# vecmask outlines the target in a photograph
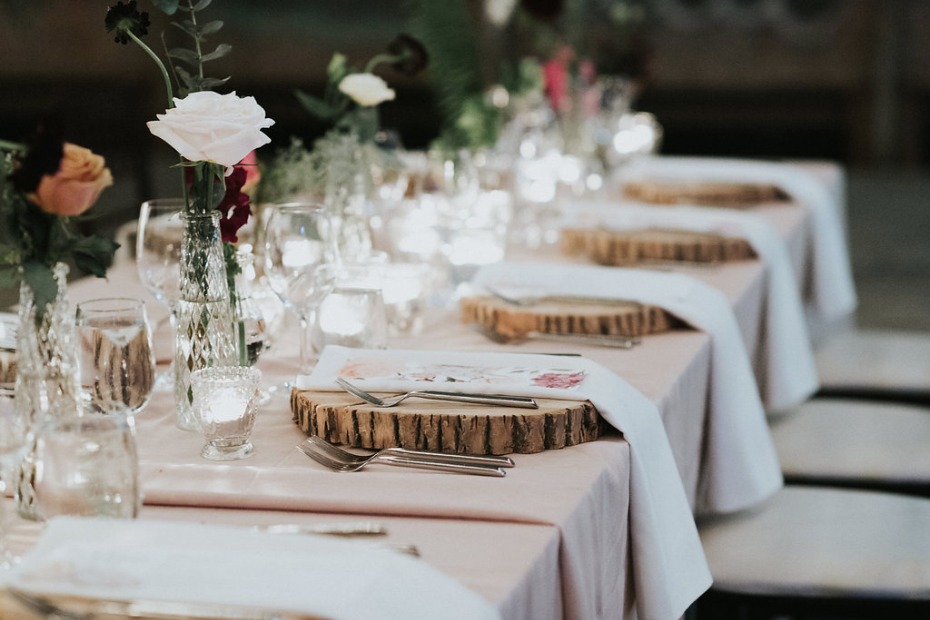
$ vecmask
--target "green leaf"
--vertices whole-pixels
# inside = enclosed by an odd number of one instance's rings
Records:
[[[22,278],[22,272],[18,265],[14,266],[0,267],[0,289],[11,289],[17,287]]]
[[[198,56],[195,51],[185,48],[174,48],[168,51],[168,56],[182,61],[191,65],[196,66],[198,62]]]
[[[56,281],[50,267],[40,262],[33,260],[28,260],[23,266],[23,279],[32,291],[36,308],[36,320],[39,321],[45,314],[47,306],[56,299],[58,290]]]
[[[326,102],[319,98],[297,89],[294,94],[303,107],[313,116],[325,121],[332,120],[336,114],[336,110]]]
[[[217,47],[214,51],[204,55],[200,59],[202,63],[214,60],[225,56],[229,54],[232,50],[232,46],[224,43],[217,46]]]
[[[215,78],[209,77],[204,79],[200,81],[200,88],[203,90],[212,90],[224,84],[230,80],[232,76],[228,76],[224,78]]]
[[[170,24],[186,33],[193,38],[197,39],[199,36],[199,32],[197,27],[194,23],[189,20],[184,20],[180,22],[174,21]]]
[[[208,7],[212,2],[212,0],[200,0],[197,4],[193,6],[192,10],[195,12],[198,12]]]
[[[220,20],[216,20],[207,23],[200,27],[200,33],[203,38],[204,37],[214,34],[220,30],[223,26],[224,22]]]
[[[0,243],[0,265],[5,266],[18,266],[21,260],[21,254],[19,248],[9,244]]]
[[[342,80],[348,72],[347,61],[346,57],[340,53],[335,53],[328,64],[327,70],[328,82],[335,84]]]
[[[162,11],[168,15],[172,15],[178,10],[179,0],[152,0],[153,4],[157,7]]]

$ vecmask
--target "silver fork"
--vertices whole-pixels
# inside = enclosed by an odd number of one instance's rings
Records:
[[[408,398],[415,397],[426,399],[498,406],[537,409],[538,405],[534,399],[524,397],[501,395],[472,394],[426,390],[415,390],[399,395],[381,399],[340,377],[336,377],[336,381],[342,388],[372,405],[380,407],[393,407]]]
[[[377,463],[451,473],[457,473],[496,477],[503,477],[507,474],[499,467],[493,467],[478,465],[451,463],[447,461],[433,461],[422,459],[417,459],[378,452],[359,461],[347,462],[331,452],[326,442],[312,436],[303,442],[297,445],[297,449],[318,463],[336,472],[356,472],[373,463]]]
[[[412,450],[396,447],[381,448],[378,453],[434,462],[445,462],[466,464],[490,467],[512,468],[516,465],[511,458],[505,456],[487,455],[455,454]],[[343,449],[317,435],[310,435],[307,440],[317,444],[337,459],[349,463],[353,462],[360,463],[366,460],[370,455],[359,455]]]

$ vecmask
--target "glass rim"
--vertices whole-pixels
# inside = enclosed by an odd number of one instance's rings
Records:
[[[77,312],[80,317],[82,311],[94,313],[113,312],[123,312],[140,309],[144,312],[145,308],[145,304],[143,300],[136,298],[115,296],[90,299],[77,303]],[[106,307],[97,307],[105,304],[113,304]]]

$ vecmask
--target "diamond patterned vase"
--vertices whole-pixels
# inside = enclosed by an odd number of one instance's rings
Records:
[[[233,324],[219,224],[220,216],[218,210],[207,213],[183,213],[184,231],[181,252],[180,298],[177,307],[177,331],[175,353],[175,397],[177,408],[177,426],[184,430],[200,430],[192,407],[193,397],[191,373],[199,369],[214,366],[235,365],[237,352],[233,331]]]
[[[37,318],[37,309],[32,289],[24,282],[20,286],[19,323],[17,334],[17,373],[15,387],[15,405],[20,416],[27,420],[31,435],[30,444],[15,474],[15,493],[18,512],[26,519],[37,519],[36,498],[34,483],[37,464],[36,455],[36,436],[47,419],[61,419],[80,415],[80,381],[75,321],[67,296],[67,265],[58,262],[53,269],[57,290],[56,298],[45,308],[45,313]]]

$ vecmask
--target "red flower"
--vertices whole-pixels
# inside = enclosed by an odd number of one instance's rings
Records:
[[[235,244],[238,240],[237,232],[248,220],[251,214],[251,204],[250,197],[242,191],[247,179],[247,170],[243,167],[234,167],[232,174],[225,177],[226,193],[217,208],[221,213],[220,225],[222,241]]]

